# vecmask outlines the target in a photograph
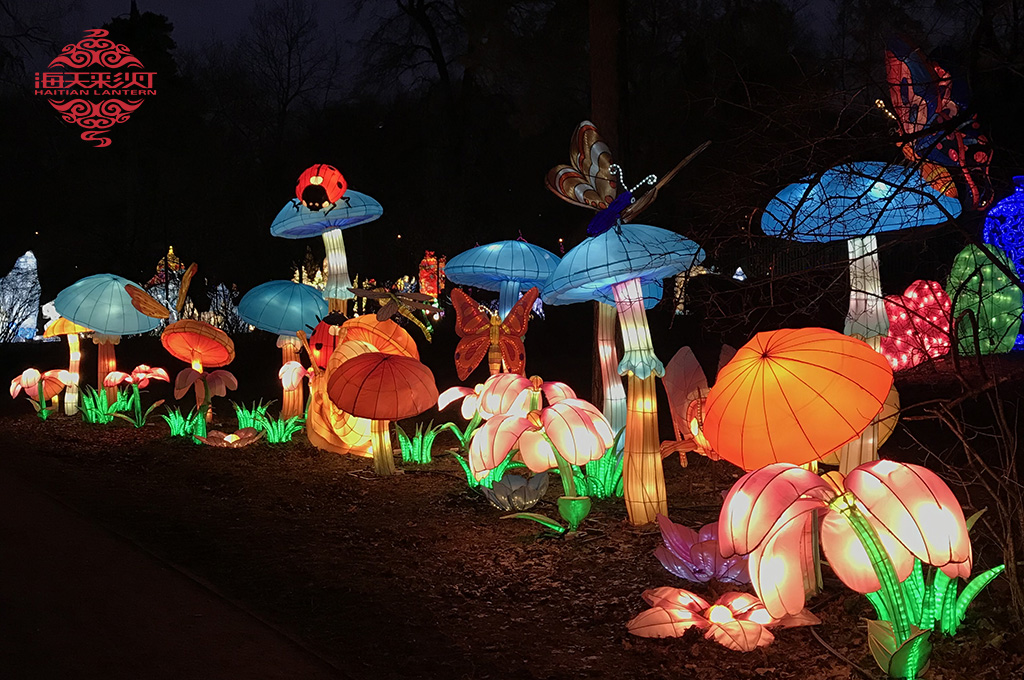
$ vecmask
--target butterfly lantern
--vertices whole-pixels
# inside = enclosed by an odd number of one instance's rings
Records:
[[[693,151],[666,175],[659,180],[655,175],[649,175],[631,189],[626,189],[621,166],[614,162],[610,148],[600,136],[594,124],[585,120],[576,127],[570,146],[570,165],[559,165],[551,169],[546,178],[546,186],[560,198],[570,203],[598,211],[587,227],[587,236],[596,236],[621,223],[632,221],[654,201],[660,188],[666,184],[686,165],[711,143],[706,142]],[[636,193],[644,186],[651,188],[640,194]]]
[[[893,112],[885,112],[899,124],[902,137],[898,143],[907,159],[920,165],[922,176],[938,191],[953,198],[959,198],[966,209],[982,209],[988,206],[993,196],[989,172],[993,150],[988,139],[981,131],[975,114],[966,114],[964,103],[955,98],[953,77],[940,66],[927,58],[920,48],[914,47],[901,40],[895,40],[886,49],[886,72]],[[875,105],[885,110],[884,103],[879,99]]]
[[[507,372],[522,374],[525,368],[525,349],[522,339],[527,330],[530,312],[539,295],[539,288],[533,287],[524,293],[506,317],[502,319],[459,289],[453,289],[451,297],[456,314],[456,331],[460,338],[454,355],[459,379],[464,381],[481,362],[484,356],[488,356],[488,366],[492,375],[500,372],[503,364]]]

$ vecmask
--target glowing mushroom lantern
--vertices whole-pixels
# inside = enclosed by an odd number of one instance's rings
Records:
[[[961,205],[957,199],[941,193],[931,186],[917,169],[877,162],[858,162],[838,166],[785,187],[767,206],[761,220],[761,227],[766,234],[806,242],[847,241],[850,269],[850,306],[845,327],[845,334],[863,336],[877,351],[881,337],[887,335],[888,323],[881,292],[876,233],[940,224],[961,214]]]
[[[835,167],[818,175],[787,186],[769,203],[761,220],[762,229],[767,234],[805,242],[847,241],[850,270],[850,305],[843,332],[864,338],[873,349],[880,352],[881,340],[888,335],[889,324],[881,289],[876,234],[883,232],[940,224],[960,214],[961,204],[957,198],[945,195],[929,184],[917,169],[877,162],[856,162]],[[862,463],[877,459],[878,433],[876,425],[871,425],[841,453],[842,468],[847,471]]]
[[[618,367],[619,375],[627,375],[628,387],[623,466],[624,494],[630,521],[634,524],[646,524],[654,521],[657,514],[668,514],[657,425],[657,410],[655,376],[664,375],[664,367],[654,353],[646,318],[643,284],[659,281],[688,269],[704,257],[700,247],[674,232],[642,224],[618,224],[601,233],[588,238],[565,255],[546,284],[543,295],[546,304],[566,304],[597,299],[610,295],[614,298],[623,335],[624,355]]]
[[[394,474],[395,469],[389,428],[390,422],[415,416],[435,406],[438,396],[434,376],[428,368],[417,360],[409,357],[373,352],[358,355],[342,364],[329,378],[327,390],[330,399],[340,409],[355,416],[372,420],[374,472],[383,476]]]
[[[189,364],[194,371],[201,374],[205,368],[222,367],[232,362],[235,356],[234,343],[225,332],[205,322],[189,319],[185,319],[167,326],[160,337],[164,347],[172,356]],[[196,382],[197,408],[201,408],[206,397],[199,390],[200,382]],[[208,423],[212,420],[212,407],[204,414]]]
[[[352,285],[347,266],[347,259],[342,230],[377,220],[383,213],[381,205],[374,199],[357,191],[349,190],[337,170],[330,166],[320,165],[309,169],[300,177],[296,199],[290,200],[272,221],[271,234],[280,238],[299,239],[321,236],[324,242],[328,263],[328,278],[322,297],[330,302],[330,311],[343,311],[343,301],[355,297],[349,290]],[[324,189],[322,195],[313,188]]]
[[[889,394],[893,381],[892,369],[886,359],[861,340],[823,328],[802,328],[760,333],[738,350],[732,360],[721,369],[716,382],[709,392],[704,412],[703,433],[719,456],[750,472],[778,461],[800,466],[821,459],[861,434],[880,412]]]
[[[138,285],[127,279],[111,274],[98,274],[81,279],[59,293],[54,303],[57,312],[70,321],[93,330],[93,342],[98,345],[98,387],[102,387],[107,374],[116,370],[115,346],[119,343],[121,336],[145,333],[154,329],[160,324],[160,318],[167,318],[168,310],[149,298],[156,307],[152,308],[147,307],[145,298],[149,297]],[[107,387],[107,397],[111,404],[116,398],[116,387]],[[151,316],[141,312],[140,307],[148,311],[163,316]],[[128,290],[138,291],[133,296]]]
[[[289,281],[278,280],[262,284],[246,293],[238,305],[238,313],[243,320],[259,329],[278,334],[278,347],[282,349],[282,365],[292,361],[298,361],[301,344],[296,333],[300,331],[306,332],[315,329],[320,319],[328,315],[327,303],[322,299],[319,291],[309,286]],[[285,419],[304,414],[302,383],[284,387],[281,418]]]
[[[66,415],[75,415],[79,409],[79,391],[81,351],[80,346],[79,334],[92,331],[63,317],[59,317],[47,327],[44,333],[45,338],[55,337],[63,335],[67,336],[69,349],[69,360],[68,377],[69,381],[64,396],[64,410]]]
[[[499,292],[499,304],[498,315],[505,320],[521,293],[535,287],[542,288],[560,260],[557,256],[543,248],[518,240],[506,240],[476,247],[459,254],[446,263],[445,276],[454,283],[486,290]]]

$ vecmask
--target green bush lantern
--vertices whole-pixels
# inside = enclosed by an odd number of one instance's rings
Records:
[[[945,291],[953,302],[954,329],[960,354],[966,355],[1006,353],[1013,349],[1021,321],[1022,305],[1022,292],[1006,274],[977,246],[969,245],[956,256]],[[989,244],[988,248],[1001,263],[1016,273],[1015,267],[1002,250]]]

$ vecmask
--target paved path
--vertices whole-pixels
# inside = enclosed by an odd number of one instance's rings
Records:
[[[85,519],[6,470],[0,469],[0,678],[7,680],[74,680],[82,677],[109,680],[264,680],[337,680],[343,676],[323,661],[253,617],[129,543]]]

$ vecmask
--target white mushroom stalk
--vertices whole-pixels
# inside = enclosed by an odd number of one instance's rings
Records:
[[[655,356],[646,317],[640,279],[632,279],[612,286],[624,342],[624,356],[618,367],[619,373],[627,376],[629,398],[626,407],[623,465],[624,492],[630,522],[636,526],[653,522],[658,514],[668,515],[658,429],[656,384],[655,375],[664,376],[664,366]]]
[[[862,237],[852,238],[848,242],[848,250],[850,266],[850,305],[843,332],[848,335],[859,335],[878,352],[881,338],[888,334],[889,325],[882,294],[879,268],[877,239],[874,234]]]
[[[850,305],[844,328],[844,335],[860,335],[875,351],[879,351],[881,338],[888,334],[889,324],[881,288],[877,240],[875,234],[862,237],[852,238],[847,242],[850,266]],[[878,423],[875,419],[860,436],[840,449],[840,472],[845,475],[858,466],[878,459]]]
[[[626,426],[626,395],[619,372],[619,361],[615,339],[615,327],[617,319],[617,312],[615,307],[597,301],[597,338],[599,361],[602,375],[603,393],[602,411],[611,425],[613,432],[617,432]]]
[[[322,237],[325,247],[327,259],[327,280],[323,295],[329,302],[331,312],[344,310],[341,302],[354,297],[350,290],[352,284],[347,265],[347,258],[344,241],[341,229],[331,229],[324,232]]]
[[[640,279],[632,279],[622,283],[614,284],[612,288],[622,332],[624,348],[624,355],[618,366],[619,375],[633,374],[645,378],[653,374],[664,376],[664,365],[655,355],[647,322],[642,288]]]

